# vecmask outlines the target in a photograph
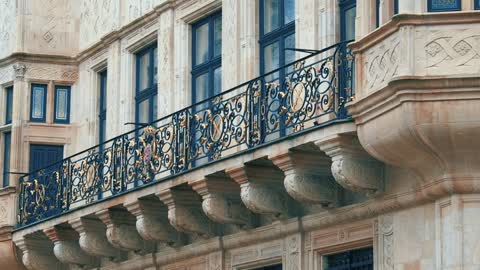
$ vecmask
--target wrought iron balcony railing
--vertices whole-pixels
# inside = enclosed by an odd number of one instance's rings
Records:
[[[269,144],[336,121],[350,120],[344,105],[353,95],[353,58],[344,42],[321,50],[288,65],[247,82],[227,91],[162,118],[147,126],[116,137],[106,142],[69,157],[59,162],[24,176],[20,180],[20,190],[17,228],[37,223],[83,206],[111,198],[119,195],[172,177],[206,164]]]

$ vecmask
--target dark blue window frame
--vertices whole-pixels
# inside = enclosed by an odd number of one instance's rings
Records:
[[[380,25],[380,0],[376,0],[376,27],[378,28]]]
[[[106,135],[104,131],[106,123],[107,105],[106,107],[107,93],[107,81],[108,75],[107,70],[105,70],[99,73],[100,93],[99,115],[99,144],[105,143]],[[102,144],[100,147],[102,148]]]
[[[340,35],[341,41],[347,41],[346,32],[346,12],[352,8],[356,7],[356,0],[341,0],[339,5],[340,7]]]
[[[474,9],[476,10],[480,10],[480,0],[474,0]]]
[[[135,122],[139,125],[143,124],[147,124],[155,120],[157,116],[155,114],[154,107],[155,101],[153,100],[157,98],[158,91],[157,82],[154,81],[154,77],[157,73],[156,66],[154,62],[155,58],[154,54],[157,47],[157,42],[144,48],[136,54],[136,97],[135,95],[136,105]],[[147,88],[140,89],[140,83],[141,73],[140,60],[144,55],[148,55],[150,64],[147,71],[148,73],[148,84]],[[140,123],[140,104],[148,99],[149,110],[148,115],[148,123]]]
[[[4,145],[3,174],[3,180],[2,178],[3,183],[3,187],[7,187],[9,184],[9,179],[10,173],[9,175],[10,166],[9,166],[11,150],[11,133],[9,132],[5,132],[4,135]]]
[[[6,109],[5,112],[6,113],[5,118],[5,124],[10,124],[12,121],[13,103],[13,86],[8,86],[10,87],[6,87],[5,91],[6,95],[5,104]]]
[[[214,43],[214,23],[217,18],[222,18],[222,12],[217,12],[210,15],[193,24],[192,25],[192,72],[191,70],[192,78],[192,105],[203,100],[196,100],[197,89],[196,78],[202,75],[207,74],[208,80],[208,84],[207,91],[206,95],[207,99],[219,93],[214,93],[214,71],[220,67],[221,67],[221,53],[217,56],[215,56]],[[208,24],[208,59],[201,64],[197,64],[196,61],[197,36],[196,34],[198,29],[205,24]]]
[[[65,85],[56,85],[54,91],[54,114],[53,121],[54,123],[63,124],[69,124],[70,122],[70,117],[71,97],[71,86]],[[66,90],[66,105],[65,103],[66,109],[65,107],[66,113],[66,117],[65,119],[57,118],[58,104],[57,105],[58,99],[58,92],[65,90]]]
[[[399,4],[398,0],[393,0],[393,14],[395,15],[399,13]]]
[[[461,0],[454,0],[455,2],[455,6],[453,7],[443,7],[445,8],[437,7],[435,6],[435,2],[438,0],[428,0],[427,4],[428,8],[428,12],[443,12],[456,11],[460,11],[461,9]]]
[[[31,96],[30,103],[31,101],[30,110],[30,121],[33,122],[46,122],[46,117],[47,97],[47,85],[43,84],[32,84],[31,87]],[[33,113],[34,111],[34,90],[35,88],[39,88],[43,89],[43,110],[42,112],[43,116],[39,118],[38,117],[34,117]]]

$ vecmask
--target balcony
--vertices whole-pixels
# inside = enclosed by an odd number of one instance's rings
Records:
[[[162,118],[146,126],[116,137],[106,142],[69,157],[57,163],[24,176],[20,179],[20,189],[17,230],[114,197],[178,177],[190,171],[270,145],[306,133],[336,122],[351,121],[344,104],[354,97],[352,77],[353,56],[346,48],[346,43],[339,43],[310,55],[279,69],[249,81],[213,97]]]

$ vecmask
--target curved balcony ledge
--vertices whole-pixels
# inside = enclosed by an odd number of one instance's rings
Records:
[[[370,154],[379,160],[412,171],[417,175],[424,194],[429,197],[436,197],[453,193],[469,193],[480,192],[480,156],[478,155],[480,130],[479,110],[480,106],[480,45],[477,41],[480,36],[480,12],[464,12],[458,13],[411,15],[398,15],[392,21],[363,39],[352,45],[356,59],[357,83],[356,101],[347,104],[347,108],[354,118],[357,125],[357,134],[362,145]]]

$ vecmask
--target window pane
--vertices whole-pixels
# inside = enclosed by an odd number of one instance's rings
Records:
[[[32,95],[33,95],[32,102],[32,106],[31,111],[32,109],[32,118],[37,119],[42,119],[45,117],[44,115],[45,87],[41,86],[33,86]]]
[[[295,20],[295,0],[284,0],[284,10],[285,18],[284,16],[285,24],[287,24],[290,22]]]
[[[107,103],[107,90],[106,92],[107,86],[107,72],[105,71],[100,74],[100,92],[101,98],[100,111],[106,110]]]
[[[204,100],[208,98],[208,73],[206,73],[196,77],[195,82],[195,102],[199,102]]]
[[[208,23],[205,23],[196,29],[195,33],[196,43],[195,53],[196,55],[195,61],[195,65],[198,65],[208,60],[208,29]]]
[[[351,40],[355,39],[355,23],[356,11],[356,7],[354,7],[347,9],[345,12],[345,19],[344,40]]]
[[[6,114],[5,123],[7,124],[11,123],[12,119],[13,100],[13,87],[9,87],[7,88],[6,89]]]
[[[279,68],[279,46],[278,42],[276,42],[269,45],[264,48],[264,57],[265,61],[264,66],[264,72],[267,73],[275,69]],[[278,79],[278,77],[277,73],[274,74],[266,77],[267,81],[272,81]]]
[[[6,173],[10,171],[10,162],[11,142],[11,133],[9,132],[5,133],[4,134],[4,162],[3,166],[4,170],[3,177],[3,187],[8,186],[9,184],[9,174]]]
[[[263,16],[264,20],[264,32],[265,34],[270,32],[278,28],[280,24],[279,18],[280,2],[282,0],[265,0],[264,3],[265,4],[264,8],[264,12]]]
[[[141,101],[138,105],[138,122],[141,123],[149,123],[149,99],[148,99]]]
[[[152,117],[152,121],[156,120],[158,117],[157,112],[158,114],[158,104],[157,106],[158,102],[157,100],[158,98],[157,94],[153,95],[152,99],[153,113]]]
[[[290,34],[292,35],[287,36],[284,41],[284,46],[286,49],[289,48],[295,48],[295,34]],[[285,65],[292,63],[294,60],[295,62],[295,51],[291,50],[285,50]]]
[[[153,83],[156,84],[157,84],[158,78],[158,51],[156,47],[153,51],[154,66],[153,75]]]
[[[221,76],[222,74],[221,67],[220,67],[214,70],[214,95],[221,93],[222,89],[222,80]]]
[[[430,0],[431,2],[430,12],[431,11],[443,11],[460,10],[461,6],[460,5],[460,0]]]
[[[67,114],[68,112],[68,89],[64,88],[57,88],[56,90],[56,94],[55,101],[56,101],[55,105],[55,109],[56,113],[55,118],[57,120],[67,120],[68,116]]]
[[[149,73],[150,59],[150,55],[147,53],[140,56],[139,57],[139,69],[138,74],[139,78],[139,91],[145,90],[145,89],[149,87]]]
[[[106,121],[105,119],[101,119],[100,122],[100,138],[99,143],[102,143],[106,141]]]
[[[217,17],[214,21],[214,57],[219,56],[221,55],[222,41],[222,19],[221,17]]]

